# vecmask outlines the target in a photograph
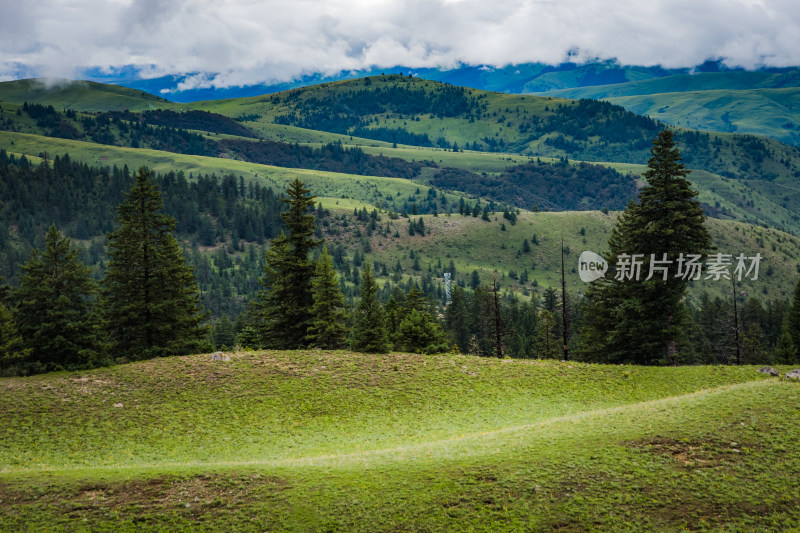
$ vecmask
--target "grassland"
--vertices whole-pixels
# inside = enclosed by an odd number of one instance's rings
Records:
[[[230,362],[214,361],[203,355],[160,359],[93,371],[0,380],[0,530],[333,530],[366,531],[667,530],[689,529],[776,530],[800,526],[800,487],[798,385],[758,374],[753,367],[648,368],[539,361],[482,359],[469,356],[369,355],[340,352],[233,352]]]
[[[736,72],[708,73],[697,75],[681,75],[609,85],[564,89],[538,93],[565,98],[583,98],[602,99],[621,106],[637,114],[647,115],[670,124],[697,129],[765,135],[793,145],[800,144],[800,114],[797,109],[800,90],[797,86],[797,71],[783,74],[760,72]]]
[[[417,194],[425,195],[430,187],[424,184],[398,178],[362,176],[304,169],[296,169],[264,165],[229,159],[178,154],[156,150],[109,146],[86,142],[54,138],[28,134],[0,131],[0,147],[12,152],[37,156],[45,152],[51,155],[68,153],[71,158],[95,166],[127,166],[132,169],[145,165],[157,172],[181,171],[188,175],[210,174],[243,176],[247,181],[255,180],[264,185],[269,185],[278,190],[284,190],[290,181],[299,178],[320,197],[346,200],[371,209],[376,205],[396,208],[384,193],[390,191],[394,198],[403,198]],[[448,194],[449,198],[457,202],[462,195]]]
[[[58,109],[69,108],[78,111],[121,111],[127,109],[133,111],[178,106],[162,98],[140,91],[120,86],[86,81],[76,81],[60,79],[26,79],[0,83],[0,101],[21,104],[26,101],[32,103],[40,103],[53,106]]]

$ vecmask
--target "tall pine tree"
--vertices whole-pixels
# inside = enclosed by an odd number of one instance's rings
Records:
[[[13,375],[21,374],[26,372],[25,363],[28,359],[31,351],[30,348],[25,348],[22,337],[19,333],[17,325],[11,312],[1,300],[0,303],[0,376]]]
[[[140,168],[135,177],[135,183],[118,208],[118,229],[108,235],[110,260],[103,283],[103,305],[106,327],[114,347],[113,355],[131,360],[145,359],[159,356],[178,355],[201,352],[210,349],[207,337],[209,327],[200,324],[207,315],[201,308],[199,288],[194,277],[194,268],[186,264],[182,250],[172,233],[175,227],[175,219],[161,212],[163,204],[161,195],[148,169]]]
[[[367,259],[361,280],[361,298],[355,312],[351,346],[356,351],[374,353],[384,353],[388,351],[389,347],[386,330],[384,311],[378,297],[378,289],[369,260]]]
[[[105,363],[99,321],[94,308],[94,299],[98,288],[90,277],[91,269],[80,262],[78,250],[72,247],[70,239],[66,237],[52,224],[45,237],[45,248],[43,252],[34,249],[28,262],[21,266],[23,272],[19,288],[13,294],[16,304],[14,312],[19,331],[31,353],[27,361],[34,371],[89,368]]]
[[[796,286],[790,309],[787,313],[786,322],[786,328],[796,350],[800,349],[800,280],[798,280],[797,286]]]
[[[689,281],[679,271],[679,257],[694,254],[704,255],[713,248],[710,236],[704,225],[705,216],[696,198],[697,193],[685,177],[689,172],[683,165],[671,131],[661,131],[654,143],[645,177],[648,183],[639,194],[639,202],[631,202],[619,218],[609,241],[610,254],[606,257],[611,267],[605,278],[592,282],[587,291],[583,330],[582,359],[622,363],[653,364],[676,363],[676,350],[687,316],[683,301]],[[615,279],[615,264],[623,254],[643,254],[640,279]],[[651,258],[663,263],[652,263],[654,275],[650,278]],[[666,280],[661,268],[666,266]]]
[[[345,300],[340,288],[338,277],[334,268],[332,256],[327,252],[327,248],[323,248],[322,253],[317,261],[312,286],[312,293],[314,302],[311,310],[312,320],[308,330],[308,340],[312,346],[325,349],[338,349],[344,346],[347,335],[347,325],[348,315]]]
[[[256,305],[260,315],[259,329],[262,342],[267,347],[281,349],[292,349],[308,345],[308,332],[312,322],[312,307],[314,303],[312,292],[312,281],[315,265],[309,257],[310,251],[324,242],[314,238],[315,216],[309,212],[314,209],[314,197],[299,179],[295,179],[287,190],[288,198],[283,199],[289,209],[280,215],[289,234],[282,232],[279,237],[272,240],[271,246],[266,255],[265,274],[260,281],[263,288],[259,293],[259,299]]]

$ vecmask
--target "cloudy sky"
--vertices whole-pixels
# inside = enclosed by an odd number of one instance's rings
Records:
[[[528,62],[560,63],[572,52],[574,60],[616,58],[621,64],[690,67],[709,59],[724,58],[727,65],[748,67],[800,65],[800,1],[791,0],[267,0],[0,0],[0,80],[34,76],[76,78],[89,67],[113,71],[125,66],[135,66],[143,77],[190,74],[181,88],[222,87],[287,81],[304,74],[335,72],[373,67],[453,67],[461,64],[498,66]]]

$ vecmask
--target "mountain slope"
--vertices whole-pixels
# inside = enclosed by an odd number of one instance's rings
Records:
[[[602,99],[639,114],[646,115],[673,125],[696,129],[764,135],[794,145],[800,145],[800,69],[779,73],[738,71],[690,75],[686,74],[641,81],[598,86],[571,88],[538,93],[557,97]]]
[[[78,81],[59,79],[26,79],[14,81],[0,82],[0,101],[22,104],[24,101],[54,106],[59,109],[68,108],[78,111],[122,111],[127,109],[133,111],[170,107],[172,102],[145,92],[120,86],[87,81]]]

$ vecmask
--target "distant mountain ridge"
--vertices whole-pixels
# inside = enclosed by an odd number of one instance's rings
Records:
[[[258,96],[312,85],[383,74],[409,74],[430,80],[483,90],[519,94],[539,94],[575,99],[606,99],[636,113],[651,116],[667,123],[697,129],[765,135],[790,144],[800,145],[800,108],[794,104],[800,99],[800,71],[797,67],[767,68],[751,71],[726,67],[722,61],[708,61],[692,68],[665,69],[659,66],[624,66],[613,60],[582,64],[570,63],[551,65],[531,63],[498,67],[484,65],[462,66],[450,69],[436,68],[415,69],[401,66],[344,72],[329,76],[313,74],[289,82],[225,88],[199,86],[181,91],[174,90],[181,85],[192,86],[192,74],[140,80],[132,71],[115,78],[96,73],[95,80],[113,83],[167,97],[177,102],[188,102]],[[718,91],[696,95],[697,91]]]

